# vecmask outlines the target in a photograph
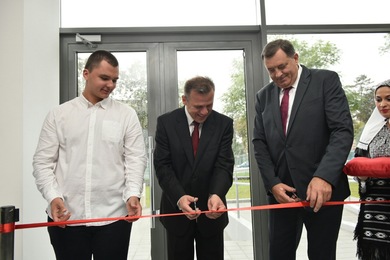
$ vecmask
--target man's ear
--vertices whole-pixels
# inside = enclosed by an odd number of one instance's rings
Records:
[[[184,95],[182,95],[182,102],[185,106],[187,102],[187,97]]]
[[[87,80],[89,75],[89,73],[88,69],[83,69],[83,76],[85,80]]]

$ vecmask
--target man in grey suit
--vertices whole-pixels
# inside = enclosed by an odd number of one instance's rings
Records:
[[[270,260],[282,260],[296,259],[296,249],[299,243],[303,226],[306,226],[308,241],[308,255],[310,260],[330,260],[336,258],[336,247],[343,209],[343,205],[322,207],[326,201],[343,201],[350,193],[347,177],[342,171],[353,141],[353,126],[348,104],[337,73],[327,70],[309,69],[299,64],[298,56],[292,44],[286,40],[276,40],[267,44],[262,53],[262,58],[270,76],[273,81],[260,90],[256,96],[256,112],[253,142],[256,160],[271,204],[292,202],[304,200],[310,201],[310,207],[302,208],[271,210],[269,216]],[[283,129],[282,114],[286,114],[285,130]]]
[[[185,106],[174,110],[161,116],[157,119],[156,144],[154,155],[154,163],[157,177],[163,192],[161,202],[161,213],[189,213],[185,215],[159,218],[167,231],[168,255],[169,260],[194,260],[194,239],[196,243],[197,260],[223,260],[224,249],[223,242],[223,231],[228,223],[228,217],[226,212],[212,212],[200,215],[199,211],[217,211],[226,209],[226,200],[225,196],[232,184],[232,175],[234,163],[234,158],[232,150],[233,126],[233,119],[212,110],[213,104],[215,87],[213,82],[208,77],[195,77],[185,83],[182,99]],[[199,137],[198,145],[192,142],[193,137]],[[196,152],[192,147],[197,147]]]

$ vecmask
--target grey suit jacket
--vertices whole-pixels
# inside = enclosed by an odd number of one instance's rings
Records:
[[[302,65],[303,70],[297,88],[287,130],[287,136],[283,134],[279,102],[280,89],[272,82],[260,90],[256,96],[256,112],[253,143],[255,152],[255,157],[266,188],[269,192],[273,186],[281,182],[296,187],[299,198],[306,199],[306,190],[311,179],[315,176],[322,178],[332,185],[332,200],[342,200],[349,196],[350,192],[347,177],[342,171],[344,164],[351,149],[353,138],[353,128],[352,121],[347,100],[337,73],[332,71],[309,69]]]
[[[233,120],[215,111],[211,113],[203,125],[196,158],[194,158],[190,133],[184,108],[180,108],[160,116],[157,121],[157,127],[155,139],[156,143],[154,154],[154,163],[157,177],[160,185],[163,191],[161,203],[161,213],[170,213],[181,212],[178,208],[176,204],[180,197],[187,194],[199,198],[197,205],[202,211],[208,210],[207,203],[210,194],[216,194],[226,203],[225,196],[232,184],[232,176],[234,164],[234,158],[232,150],[233,126]],[[197,225],[199,229],[204,235],[211,234],[222,231],[229,221],[225,212],[221,217],[215,220],[209,219],[202,214],[198,219]],[[184,233],[191,222],[184,216],[172,217],[161,218],[163,225],[170,231],[179,235]]]

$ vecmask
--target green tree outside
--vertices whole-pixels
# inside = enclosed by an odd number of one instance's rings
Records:
[[[384,43],[383,46],[380,47],[379,50],[382,55],[388,52],[390,52],[390,32],[389,34],[385,35],[384,39]]]
[[[365,75],[359,75],[355,80],[355,84],[351,85],[348,85],[344,87],[349,104],[351,113],[353,119],[355,140],[359,139],[362,130],[365,124],[369,118],[375,106],[373,100],[374,102],[374,97],[373,92],[374,90],[373,81]]]

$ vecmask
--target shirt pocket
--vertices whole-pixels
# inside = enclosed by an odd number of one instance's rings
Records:
[[[105,120],[104,122],[103,120],[102,131],[102,139],[105,141],[116,142],[116,143],[120,141],[121,137],[121,126],[119,122]]]

